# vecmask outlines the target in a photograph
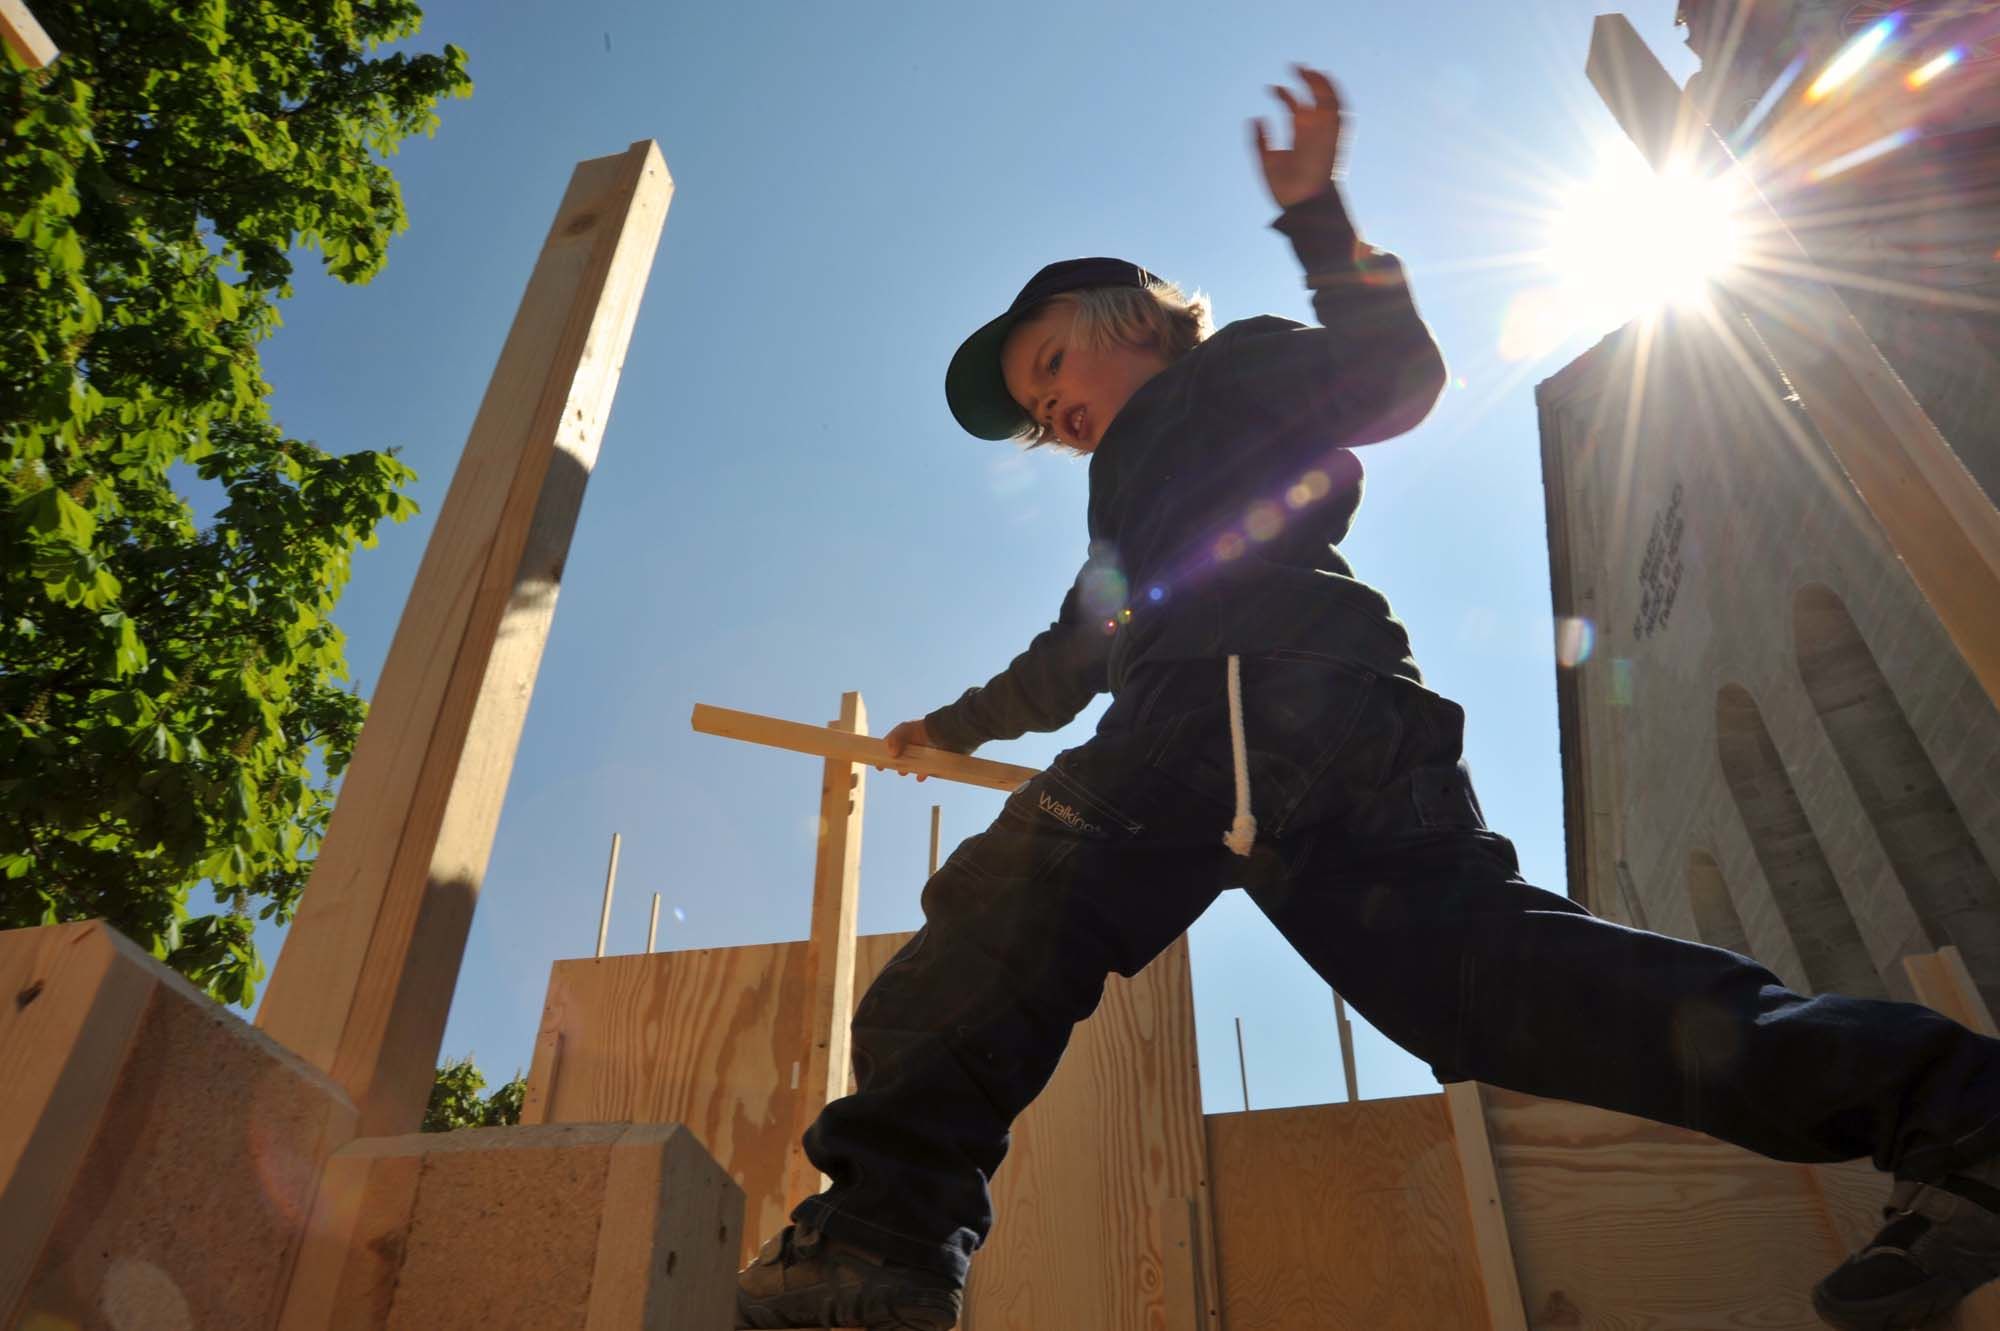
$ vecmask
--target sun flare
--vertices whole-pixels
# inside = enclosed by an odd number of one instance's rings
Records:
[[[1730,178],[1703,179],[1685,171],[1652,172],[1633,154],[1607,155],[1596,175],[1559,196],[1552,215],[1546,257],[1560,283],[1579,304],[1618,324],[1664,305],[1695,306],[1706,299],[1710,283],[1726,274],[1743,259],[1738,202]]]

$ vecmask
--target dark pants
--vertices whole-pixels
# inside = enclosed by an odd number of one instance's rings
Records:
[[[865,993],[852,1024],[858,1093],[830,1104],[805,1136],[806,1151],[834,1186],[797,1207],[794,1218],[893,1259],[961,1276],[993,1222],[988,1182],[1005,1157],[1011,1123],[1049,1081],[1073,1027],[1096,1009],[1109,971],[1133,976],[1191,925],[1222,889],[1240,884],[1306,960],[1380,1031],[1431,1065],[1441,1081],[1472,1079],[1693,1128],[1781,1160],[1832,1161],[1864,1156],[1905,1177],[1933,1176],[2000,1148],[2000,1046],[1918,1005],[1790,993],[1768,969],[1727,951],[1622,927],[1522,881],[1511,844],[1485,828],[1460,756],[1462,710],[1419,686],[1316,655],[1289,652],[1243,660],[1243,697],[1258,850],[1246,861],[1220,844],[1234,807],[1223,662],[1149,668],[1113,701],[1095,736],[1014,793],[991,829],[964,842],[924,889],[925,925]]]

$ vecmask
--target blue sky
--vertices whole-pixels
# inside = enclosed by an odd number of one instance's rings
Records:
[[[401,446],[425,512],[361,554],[340,614],[356,679],[369,691],[521,290],[573,163],[657,138],[677,188],[571,557],[444,1044],[500,1080],[528,1062],[551,962],[592,952],[609,838],[624,835],[611,949],[641,950],[652,893],[663,893],[662,947],[735,946],[804,936],[809,904],[818,777],[816,760],[692,734],[686,718],[697,700],[823,723],[848,688],[863,692],[875,734],[985,681],[1051,619],[1084,554],[1085,465],[965,437],[946,412],[941,381],[950,352],[1047,261],[1119,254],[1211,296],[1219,323],[1264,312],[1313,317],[1251,152],[1249,118],[1283,114],[1267,87],[1300,61],[1333,73],[1351,110],[1346,192],[1365,236],[1401,254],[1457,382],[1418,432],[1365,451],[1370,488],[1345,554],[1405,619],[1432,686],[1468,707],[1468,753],[1490,823],[1517,841],[1530,880],[1565,890],[1547,555],[1532,387],[1616,322],[1576,320],[1530,348],[1502,339],[1511,313],[1555,271],[1537,259],[1561,184],[1591,177],[1617,131],[1581,75],[1595,6],[1584,3],[1030,3],[984,6],[866,0],[743,0],[721,5],[435,0],[418,46],[465,46],[477,92],[396,160],[412,223],[371,287],[342,289],[307,264],[264,362],[283,426],[334,451]],[[1230,892],[1192,932],[1204,1089],[1210,1110],[1240,1108],[1233,1019],[1243,1018],[1251,1100],[1263,1108],[1342,1096],[1330,995],[1241,896]],[[986,825],[1002,795],[869,774],[860,920],[864,933],[916,928],[932,802],[942,803],[947,846]],[[1357,1023],[1364,1095],[1430,1090],[1427,1069]],[[1087,735],[1103,701],[1062,733],[987,747],[983,755],[1035,766]],[[1693,70],[1664,0],[1630,17],[1678,78]]]

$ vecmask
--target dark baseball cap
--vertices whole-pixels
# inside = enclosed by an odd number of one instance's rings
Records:
[[[1043,267],[1026,285],[1005,312],[970,335],[954,355],[947,371],[946,390],[949,407],[959,424],[976,438],[995,440],[1009,438],[1029,420],[1018,401],[1009,393],[1002,373],[1001,350],[1011,329],[1033,308],[1053,295],[1091,287],[1118,286],[1145,287],[1155,279],[1149,271],[1125,260],[1103,257],[1066,260]]]

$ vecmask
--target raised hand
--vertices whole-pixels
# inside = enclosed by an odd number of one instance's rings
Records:
[[[1292,66],[1309,91],[1309,102],[1303,102],[1283,85],[1272,85],[1271,92],[1286,105],[1292,120],[1292,148],[1273,148],[1263,119],[1252,119],[1255,145],[1269,193],[1281,209],[1317,196],[1333,177],[1343,134],[1339,93],[1326,73],[1300,65]]]

